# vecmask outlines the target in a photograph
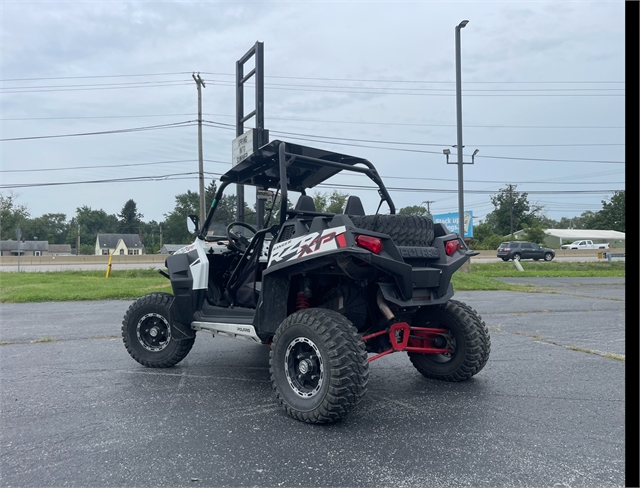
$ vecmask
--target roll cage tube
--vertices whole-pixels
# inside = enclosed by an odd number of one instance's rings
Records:
[[[336,168],[344,170],[357,172],[367,175],[379,188],[379,193],[383,201],[386,201],[390,209],[390,214],[395,214],[395,206],[382,180],[379,176],[375,167],[371,162],[364,160],[358,162],[364,164],[368,168],[362,168],[342,163],[315,158],[297,154],[287,153],[285,149],[285,143],[281,142],[279,146],[279,163],[280,175],[281,197],[281,213],[280,218],[282,224],[286,218],[287,204],[287,190],[286,155],[291,156],[290,163],[295,159],[314,164]]]
[[[280,221],[281,226],[286,218],[288,191],[288,187],[286,167],[286,159],[285,144],[283,141],[279,146],[279,164],[281,200]]]
[[[222,182],[219,189],[217,191],[215,196],[213,200],[205,221],[202,225],[202,229],[198,235],[198,239],[205,240],[207,233],[218,203],[221,200],[223,192],[230,183],[231,182]]]

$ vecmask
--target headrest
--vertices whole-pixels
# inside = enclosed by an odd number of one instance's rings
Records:
[[[355,196],[349,196],[346,203],[345,208],[343,213],[347,215],[366,216],[363,206],[359,197]]]
[[[295,210],[305,212],[316,212],[316,209],[313,198],[307,195],[301,195],[297,202],[296,207],[295,205]]]

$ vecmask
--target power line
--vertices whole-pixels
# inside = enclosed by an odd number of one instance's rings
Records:
[[[189,85],[189,82],[181,82],[177,83],[173,82],[167,83],[162,83],[161,82],[151,85],[121,86],[117,86],[97,88],[73,88],[51,89],[24,89],[7,91],[6,89],[0,89],[0,92],[13,94],[20,93],[37,93],[56,92],[79,91],[86,91],[105,90],[109,89],[111,90],[115,89],[119,90],[123,89],[146,88]]]
[[[0,139],[1,142],[27,140],[98,135],[154,130],[169,128],[185,127],[194,125],[195,120],[181,122],[143,127],[93,132],[39,136],[31,136],[25,137]],[[316,136],[301,134],[305,137],[291,136],[291,132],[272,131],[272,133],[290,135],[290,138],[295,139],[313,142],[321,142],[342,145],[367,148],[430,154],[440,154],[440,151],[431,151],[414,149],[398,148],[390,148],[384,147],[363,145],[336,141],[377,142],[368,140],[341,138],[326,136]],[[496,159],[535,161],[558,162],[594,163],[605,164],[624,164],[624,161],[596,160],[571,160],[544,158],[530,158],[499,156],[483,155],[477,157]],[[216,128],[221,128],[233,130],[233,126],[229,124],[212,121],[203,121],[204,125]],[[394,144],[429,145],[433,146],[435,144],[409,143],[399,142],[379,141],[379,143]]]
[[[95,75],[52,77],[19,78],[7,79],[0,79],[0,82],[17,81],[35,81],[48,80],[81,79],[118,78],[135,77],[163,76],[174,75],[189,75],[196,70],[191,71],[154,73],[132,74],[102,75]],[[382,79],[338,78],[265,75],[265,78],[282,79],[289,79],[323,81],[377,82],[384,83],[423,83],[446,84],[455,84],[455,81],[441,80],[404,80]],[[604,80],[595,80],[591,81],[585,80],[533,81],[466,81],[463,83],[472,84],[624,84],[626,81]],[[208,72],[201,71],[202,74],[234,77],[236,73],[230,73]]]
[[[0,173],[21,173],[36,172],[63,171],[83,169],[100,169],[98,170],[126,167],[136,167],[157,165],[183,163],[192,163],[197,160],[170,160],[164,161],[141,163],[131,163],[95,166],[78,166],[64,167],[9,170],[0,170]],[[518,185],[531,184],[558,185],[612,185],[618,184],[621,182],[609,181],[586,182],[548,181],[520,181],[522,182],[511,182]],[[384,179],[392,179],[418,181],[434,181],[453,182],[457,179],[428,177],[411,177],[380,175]],[[507,184],[507,181],[493,180],[476,180],[468,179],[467,182],[472,183],[484,183]],[[230,165],[230,161],[203,159],[203,161],[212,163]],[[357,173],[352,176],[363,177],[367,176]]]
[[[456,127],[456,124],[432,124],[381,122],[332,120],[288,118],[279,117],[270,117],[270,119],[294,122],[307,122],[337,124],[364,125],[403,126],[416,127]],[[70,120],[93,119],[127,118],[190,116],[196,115],[193,113],[183,113],[179,114],[158,114],[136,115],[104,116],[84,116],[62,117],[38,117],[4,118],[0,117],[0,120],[8,121],[29,120]],[[624,126],[531,126],[511,125],[507,126],[487,125],[477,125],[465,124],[465,127],[476,128],[528,129],[624,129]],[[225,114],[219,114],[203,113],[203,115],[221,117],[227,117],[231,118],[236,116]],[[235,127],[230,124],[226,124],[231,127]],[[219,121],[214,123],[222,124]]]
[[[28,90],[69,89],[92,88],[105,88],[120,87],[124,88],[162,84],[183,84],[184,80],[162,80],[108,83],[80,84],[54,85],[39,85],[2,87],[1,90]],[[456,91],[454,88],[397,88],[366,86],[347,86],[325,85],[268,83],[264,86],[273,87],[298,88],[325,88],[334,90],[338,93],[342,90],[352,90],[355,88],[361,90],[387,90],[391,89],[401,92],[435,92],[439,93]],[[605,91],[609,92],[614,91],[624,91],[624,88],[520,88],[514,89],[496,88],[488,89],[483,88],[481,89],[464,89],[463,91],[468,93],[473,92],[564,92]],[[231,81],[211,80],[210,83],[214,83],[220,86],[235,86],[235,83]],[[246,85],[252,86],[251,82]]]
[[[613,164],[625,164],[625,161],[595,160],[572,160],[543,158],[528,158],[514,157],[492,156],[482,155],[483,158],[514,160],[536,161],[553,162],[582,163]],[[391,148],[363,145],[341,142],[312,139],[301,137],[292,136],[289,138],[294,139],[315,142],[322,142],[340,145],[367,148],[418,153],[435,154],[441,155],[441,152],[424,150],[399,148]],[[274,131],[270,131],[275,134],[280,133],[279,131]],[[319,138],[323,136],[316,136]],[[475,157],[480,158],[480,156]]]
[[[104,131],[82,133],[62,134],[56,135],[34,136],[0,139],[0,142],[13,141],[27,140],[44,139],[55,138],[72,137],[94,135],[100,135],[120,133],[125,133],[143,131],[193,126],[195,121],[185,121],[176,123],[142,127]]]
[[[85,184],[108,183],[120,183],[129,182],[152,181],[166,180],[189,179],[193,179],[194,177],[188,175],[198,175],[198,172],[188,172],[186,173],[175,173],[162,175],[135,177],[106,179],[102,180],[88,180],[82,181],[60,182],[31,183],[17,184],[8,184],[0,185],[0,189],[28,188],[33,187],[58,186]],[[219,175],[215,173],[208,173],[206,174]],[[184,177],[189,176],[188,179]]]
[[[186,80],[164,80],[160,81],[150,81],[128,82],[109,83],[91,84],[56,85],[51,85],[8,87],[2,87],[1,90],[41,89],[60,88],[78,88],[101,87],[119,87],[138,86],[153,85],[159,83],[182,83]]]
[[[94,166],[79,166],[56,168],[43,168],[31,169],[9,170],[0,170],[0,173],[10,173],[33,172],[60,171],[83,169],[109,169],[123,167],[131,167],[155,165],[179,163],[192,163],[197,160],[170,160],[168,161],[164,161],[144,163],[136,163]]]

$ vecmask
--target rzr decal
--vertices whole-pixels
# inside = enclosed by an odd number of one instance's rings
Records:
[[[347,229],[343,226],[333,229],[329,229],[325,230],[321,233],[317,232],[296,238],[291,239],[274,245],[269,261],[268,266],[293,259],[302,258],[314,254],[318,254],[343,247],[346,247],[346,239],[344,234]]]

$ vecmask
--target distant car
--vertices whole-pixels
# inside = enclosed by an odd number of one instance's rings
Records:
[[[589,249],[610,249],[610,243],[595,243],[590,240],[580,240],[572,242],[571,244],[561,245],[561,249],[565,250],[568,249],[588,250]]]
[[[503,261],[507,261],[511,259],[518,261],[522,259],[532,259],[536,261],[543,259],[546,261],[551,261],[555,256],[555,251],[549,248],[542,247],[536,243],[521,241],[511,241],[501,243],[497,251],[497,257],[501,258]]]

